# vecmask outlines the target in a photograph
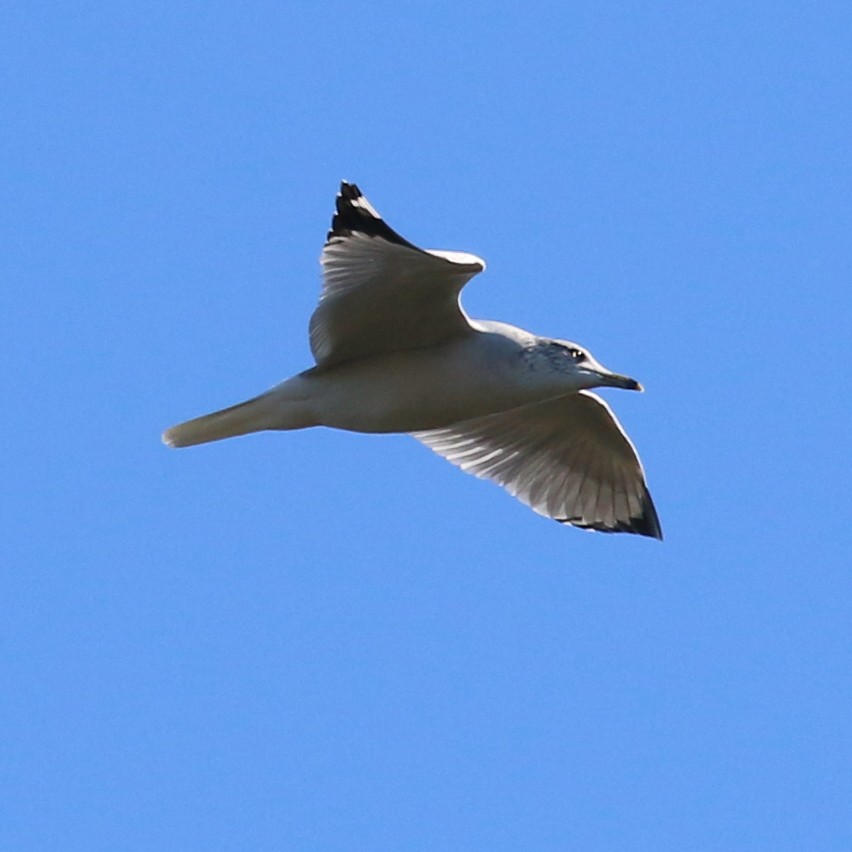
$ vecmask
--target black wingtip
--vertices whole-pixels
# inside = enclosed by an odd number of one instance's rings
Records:
[[[331,242],[333,238],[344,238],[354,233],[358,233],[373,237],[379,237],[393,243],[411,248],[417,248],[387,225],[356,184],[342,180],[336,200],[336,209],[326,241]]]
[[[643,501],[641,516],[618,521],[613,525],[607,525],[588,521],[582,518],[555,518],[559,523],[572,525],[584,529],[607,533],[628,533],[652,538],[662,541],[663,535],[658,516],[649,492],[646,490]]]
[[[654,538],[663,542],[663,534],[657,512],[650,494],[646,489],[643,502],[643,514],[641,518],[637,519],[635,532],[640,535]]]

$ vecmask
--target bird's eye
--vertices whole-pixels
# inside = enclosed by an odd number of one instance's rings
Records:
[[[569,352],[573,359],[578,363],[585,360],[585,354],[580,350],[575,348],[571,348]]]

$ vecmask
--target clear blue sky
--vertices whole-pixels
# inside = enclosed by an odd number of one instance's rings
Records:
[[[852,9],[847,2],[379,3],[15,3],[0,11],[0,381],[3,395],[0,538],[0,848],[19,850],[349,850],[852,849],[852,492],[850,488],[852,207]],[[540,518],[493,486],[463,475],[406,436],[369,437],[322,430],[260,435],[183,451],[166,450],[158,436],[171,423],[243,399],[310,365],[306,326],[320,287],[317,261],[340,178],[357,181],[393,226],[420,245],[477,252],[490,266],[464,293],[468,312],[584,343],[609,367],[641,379],[648,392],[605,394],[640,449],[667,540],[583,533]]]

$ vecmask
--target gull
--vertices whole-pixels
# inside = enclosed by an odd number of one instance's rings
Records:
[[[470,319],[459,302],[460,290],[486,266],[481,258],[464,252],[420,249],[390,228],[354,183],[342,182],[321,260],[323,282],[319,303],[309,322],[309,342],[316,365],[245,402],[166,429],[161,439],[170,447],[185,447],[265,430],[289,430],[323,426],[363,433],[407,433],[465,472],[496,483],[540,515],[588,530],[631,533],[662,539],[661,529],[636,450],[607,404],[588,389],[607,386],[642,391],[638,381],[606,369],[584,347],[569,341],[543,337],[505,323]]]

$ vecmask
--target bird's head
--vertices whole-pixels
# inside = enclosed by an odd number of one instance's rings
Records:
[[[538,342],[534,349],[536,361],[543,357],[546,361],[548,368],[557,372],[565,379],[569,379],[576,389],[589,389],[597,387],[608,386],[631,390],[642,391],[643,389],[640,383],[634,379],[611,371],[598,362],[589,351],[578,344],[563,340],[545,339]]]

